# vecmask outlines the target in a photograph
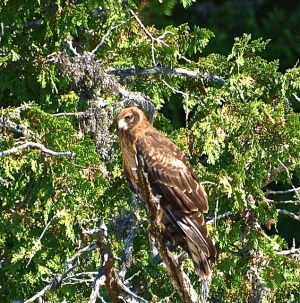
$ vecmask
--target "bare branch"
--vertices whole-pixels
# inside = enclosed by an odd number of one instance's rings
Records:
[[[42,152],[51,156],[60,157],[67,157],[73,159],[75,159],[74,158],[76,154],[73,152],[68,151],[66,152],[56,152],[45,147],[43,144],[34,142],[27,142],[25,143],[20,145],[16,147],[0,152],[0,157],[15,153],[24,149],[29,148],[37,148],[41,150]]]
[[[114,263],[115,259],[112,253],[111,249],[110,244],[107,237],[107,229],[104,222],[99,229],[99,232],[97,236],[97,244],[99,248],[102,262],[103,263],[100,270],[102,270],[105,275],[105,284],[107,292],[111,302],[121,303],[125,301],[126,303],[126,298],[130,298],[129,302],[143,303],[147,303],[147,301],[133,293],[129,288],[124,285],[117,273],[114,267]],[[95,297],[94,295],[97,290],[97,281],[95,280],[93,291],[90,298],[90,302],[91,303],[96,301],[92,301]]]
[[[108,70],[108,73],[120,76],[122,78],[131,77],[129,76],[148,74],[150,75],[155,74],[165,74],[177,76],[186,76],[192,78],[200,78],[206,80],[211,80],[222,84],[226,83],[224,78],[219,76],[206,73],[203,73],[199,71],[193,71],[182,68],[176,68],[160,67],[156,67],[154,68],[136,68],[116,69],[118,68]]]
[[[233,214],[231,211],[228,211],[223,214],[218,215],[213,218],[208,220],[206,223],[208,226],[208,224],[212,224],[216,222],[218,220],[234,215]]]
[[[197,97],[197,96],[193,94],[189,94],[182,91],[176,89],[165,81],[166,80],[162,79],[160,80],[171,90],[175,93],[183,95],[185,97]]]
[[[7,119],[3,116],[2,118],[1,127],[2,128],[1,131],[4,129],[8,129],[10,131],[21,134],[24,136],[31,136],[35,134],[29,129],[25,126],[24,125],[20,125],[14,122],[9,119]]]
[[[49,221],[46,225],[39,238],[37,242],[39,244],[40,244],[43,237],[46,232],[50,226],[52,222],[57,216],[58,215],[54,215]],[[27,268],[31,262],[31,261],[33,257],[36,252],[36,250],[33,255],[30,258],[27,263],[25,267]]]
[[[281,165],[276,168],[270,172],[269,173],[266,177],[264,181],[262,186],[263,188],[265,187],[276,179],[279,175],[285,171],[287,167],[291,166],[292,162],[289,160],[287,160],[284,164],[284,166]],[[282,163],[284,162],[279,161]]]
[[[100,286],[106,285],[105,284],[106,278],[104,274],[103,268],[101,267],[100,267],[98,272],[93,283],[92,291],[90,295],[90,297],[88,303],[96,303],[96,302],[98,295]]]
[[[300,98],[294,93],[292,93],[295,98],[298,102],[300,102]]]
[[[288,194],[300,191],[300,187],[295,188],[290,189],[286,190],[276,191],[269,190],[265,192],[265,195],[270,195],[270,194],[274,195],[281,194]]]
[[[73,45],[73,41],[71,40],[67,40],[69,41],[66,41],[68,45],[70,50],[72,51],[74,55],[79,57],[81,56],[77,51],[75,47]]]
[[[39,292],[29,299],[23,302],[24,303],[29,303],[33,302],[37,299],[42,298],[45,294],[47,292],[52,289],[57,289],[66,278],[67,278],[68,274],[69,273],[74,270],[77,266],[78,265],[73,265],[75,266],[70,267],[66,272],[61,275],[59,275],[53,279],[52,280],[52,281]]]
[[[68,268],[64,273],[53,278],[42,290],[37,293],[32,297],[24,302],[22,303],[30,303],[35,301],[36,299],[41,298],[46,294],[49,290],[56,289],[66,280],[75,276],[68,276],[68,274],[74,270],[78,265],[79,264],[72,265],[72,262],[79,257],[82,253],[90,251],[96,248],[98,244],[94,243],[93,243],[80,250],[73,256],[66,261],[63,266],[64,268]],[[76,274],[79,275],[81,274]]]
[[[292,188],[293,188],[295,193],[299,200],[300,200],[300,193],[299,195],[293,183],[292,182],[292,178],[291,176],[288,168],[287,165],[285,165],[280,159],[278,160],[279,162],[285,170],[287,174],[287,175],[291,181]]]
[[[266,199],[267,202],[277,204],[300,204],[300,200],[285,200],[279,201],[268,199]]]
[[[92,114],[92,113],[88,111],[84,111],[86,112],[82,112],[68,113],[60,113],[52,114],[53,117],[70,116],[81,117],[85,117],[93,115]]]
[[[300,216],[293,213],[289,211],[281,209],[277,209],[277,212],[280,214],[286,215],[295,220],[300,221]]]
[[[152,61],[155,67],[157,65],[155,57],[155,50],[154,43],[162,44],[167,45],[164,41],[160,40],[165,36],[164,34],[160,36],[157,38],[153,37],[152,35],[144,25],[138,16],[131,8],[127,7],[127,8],[129,11],[133,16],[141,27],[145,33],[151,40],[151,47]]]
[[[65,264],[63,265],[66,266],[69,264],[72,264],[72,262],[84,253],[87,252],[89,252],[97,248],[97,244],[96,243],[92,243],[87,246],[81,249],[74,255],[70,258],[66,260]]]
[[[293,256],[300,257],[300,248],[298,248],[292,247],[291,249],[287,250],[285,250],[277,252],[278,255],[291,256]]]
[[[91,52],[91,54],[95,54],[98,50],[106,41],[106,40],[112,31],[117,28],[129,22],[133,17],[132,17],[127,20],[117,25],[110,27],[106,33],[105,33],[100,42]]]

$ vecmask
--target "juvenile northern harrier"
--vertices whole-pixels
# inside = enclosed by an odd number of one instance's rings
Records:
[[[137,157],[142,157],[144,164],[144,169],[147,174],[153,195],[160,195],[160,205],[162,212],[161,222],[165,228],[165,237],[169,240],[171,240],[188,252],[192,258],[196,272],[203,279],[207,279],[210,275],[210,268],[207,260],[214,260],[216,255],[216,251],[211,239],[209,238],[203,215],[208,209],[207,195],[191,166],[179,148],[151,125],[143,112],[135,106],[122,110],[118,116],[118,130],[124,162],[124,169],[128,180],[132,188],[137,192],[141,192],[139,177],[137,170]]]

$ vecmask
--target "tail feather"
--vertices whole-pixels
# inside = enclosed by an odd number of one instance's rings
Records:
[[[206,280],[210,279],[211,275],[211,272],[209,264],[207,259],[203,251],[198,248],[190,239],[187,239],[188,248],[192,259],[194,264],[194,267],[196,272],[200,278]]]

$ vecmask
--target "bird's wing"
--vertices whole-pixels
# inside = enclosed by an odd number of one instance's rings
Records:
[[[173,209],[176,210],[188,213],[197,211],[206,212],[208,208],[207,196],[203,187],[199,182],[196,175],[182,153],[177,146],[168,139],[156,131],[148,131],[136,141],[136,146],[137,154],[142,156],[145,166],[145,170],[148,174],[149,180],[154,189],[159,195],[162,192],[170,197]]]
[[[207,229],[204,220],[203,213],[208,210],[207,196],[203,187],[199,182],[196,175],[182,153],[176,145],[157,131],[147,131],[137,140],[136,145],[137,155],[142,157],[144,164],[144,169],[148,174],[148,178],[153,193],[160,196],[160,204],[165,216],[163,220],[170,237],[185,248],[189,250],[200,276],[207,276],[209,269],[206,258],[214,259],[216,252],[213,244],[211,240],[208,236]]]

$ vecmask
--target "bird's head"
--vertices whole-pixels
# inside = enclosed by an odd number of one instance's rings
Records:
[[[149,122],[146,116],[143,111],[136,107],[130,107],[122,110],[119,114],[117,120],[118,118],[118,130],[121,131],[126,131],[130,130],[135,127],[144,124],[149,124]]]

